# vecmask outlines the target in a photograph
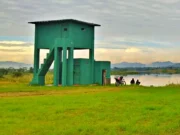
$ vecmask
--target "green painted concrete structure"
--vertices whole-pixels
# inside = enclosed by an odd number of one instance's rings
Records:
[[[110,77],[110,62],[105,61],[105,62],[101,61],[99,62],[94,60],[94,40],[95,26],[99,26],[101,25],[81,21],[72,19],[66,19],[62,20],[56,20],[46,21],[30,22],[28,23],[35,24],[35,35],[34,58],[34,73],[33,78],[30,84],[45,85],[45,76],[49,69],[52,63],[54,62],[54,86],[62,85],[63,86],[70,86],[76,84],[81,85],[97,83],[102,84],[102,70],[107,70],[106,78],[109,79]],[[78,50],[81,49],[89,49],[89,59],[74,59],[74,50]],[[48,49],[49,52],[44,60],[43,64],[39,65],[40,57],[40,49]]]

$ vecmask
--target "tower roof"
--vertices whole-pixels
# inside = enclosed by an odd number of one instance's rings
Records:
[[[87,22],[82,21],[73,19],[62,19],[60,20],[51,20],[41,21],[29,22],[27,23],[36,24],[48,23],[61,22],[59,23],[64,22],[73,22],[85,24],[93,26],[101,26],[101,25],[93,23]]]

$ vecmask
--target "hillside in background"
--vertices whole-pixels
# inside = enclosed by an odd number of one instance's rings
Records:
[[[0,68],[7,68],[11,67],[16,68],[21,68],[26,67],[29,68],[34,66],[30,64],[16,62],[8,61],[0,61]]]
[[[165,61],[167,62],[154,62],[148,65],[145,66],[152,67],[167,67],[172,66],[177,63],[173,63],[169,61]]]
[[[175,63],[168,61],[164,61],[166,62],[154,62],[149,64],[137,63],[133,63],[125,62],[113,64],[112,63],[111,68],[116,68],[114,67],[121,68],[133,68],[142,67],[140,68],[147,67],[180,67],[180,63]]]
[[[133,67],[146,67],[146,65],[141,63],[131,63],[127,62],[123,62],[121,63],[113,64],[112,63],[111,68],[117,67],[120,68]]]
[[[180,67],[180,63],[175,63],[168,61],[164,62],[154,62],[149,64],[137,63],[123,62],[121,63],[111,64],[111,68],[116,68],[114,67],[121,68],[137,68],[152,67],[174,67],[178,68]],[[25,67],[29,68],[34,66],[31,64],[22,63],[10,61],[0,61],[0,68],[7,68],[11,67],[16,68],[21,68]],[[52,66],[51,68],[53,68]]]
[[[172,66],[172,67],[176,68],[180,67],[180,63],[177,63]]]

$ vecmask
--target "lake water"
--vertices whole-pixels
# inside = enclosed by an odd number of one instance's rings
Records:
[[[141,83],[141,85],[146,86],[152,86],[150,85],[157,86],[165,86],[165,85],[174,83],[175,84],[180,84],[180,74],[146,74],[142,75],[130,75],[124,76],[124,80],[125,79],[127,85],[130,84],[131,79],[134,78],[136,82],[136,79],[137,81],[138,78]],[[111,83],[115,83],[115,79],[113,78],[117,75],[112,75],[111,78]]]

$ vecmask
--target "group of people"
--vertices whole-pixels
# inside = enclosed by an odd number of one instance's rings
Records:
[[[140,82],[137,78],[136,84],[134,78],[132,78],[132,80],[130,82],[131,85],[137,84],[135,85],[140,85]]]

